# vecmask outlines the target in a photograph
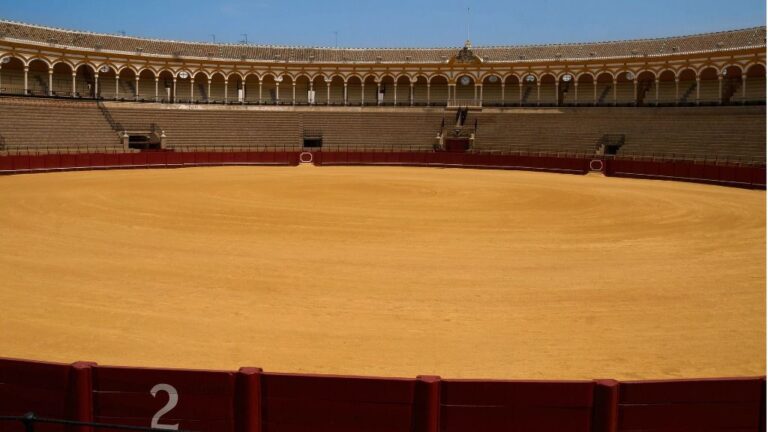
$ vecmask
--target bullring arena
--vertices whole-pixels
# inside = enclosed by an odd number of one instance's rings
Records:
[[[75,429],[82,432],[130,425],[151,430],[240,431],[356,430],[459,431],[765,430],[766,297],[765,124],[765,28],[651,40],[555,46],[475,48],[469,43],[455,50],[368,50],[271,48],[144,40],[0,21],[0,174],[0,273],[0,431]]]

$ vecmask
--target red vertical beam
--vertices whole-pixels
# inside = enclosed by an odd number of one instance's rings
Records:
[[[418,376],[416,381],[414,410],[415,409],[416,426],[415,431],[420,432],[439,432],[440,408],[440,386],[441,378],[438,376]]]
[[[97,363],[89,362],[76,362],[71,365],[71,388],[69,395],[70,419],[82,422],[93,422],[94,417],[93,412],[93,389],[92,368]],[[78,432],[92,432],[92,428],[88,426],[77,426],[67,430]]]
[[[262,432],[262,390],[261,392],[262,368],[257,368],[244,367],[239,369],[237,376],[235,402],[235,432]]]
[[[618,414],[619,386],[617,381],[613,380],[595,380],[595,386],[593,403],[592,432],[616,432],[618,429]]]

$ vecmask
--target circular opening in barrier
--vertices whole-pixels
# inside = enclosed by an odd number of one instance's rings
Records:
[[[602,160],[595,159],[597,160],[591,160],[589,164],[589,167],[591,171],[602,171],[604,166]]]
[[[311,163],[313,160],[313,154],[310,152],[301,152],[299,158],[301,163]]]

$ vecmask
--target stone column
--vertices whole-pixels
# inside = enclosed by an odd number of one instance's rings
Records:
[[[344,81],[343,86],[344,86],[343,97],[343,102],[345,106],[348,105],[348,85],[347,81]]]
[[[240,95],[238,95],[239,102],[242,104],[244,104],[246,100],[246,81],[244,78],[241,82],[242,97],[240,100]]]
[[[173,81],[172,94],[170,99],[172,103],[175,103],[177,94],[176,92],[177,84],[177,80],[175,76],[173,79]]]
[[[655,100],[657,107],[659,104],[659,87],[660,81],[657,77],[655,80]]]
[[[518,84],[519,90],[519,105],[522,106],[523,104],[523,80],[521,79]]]
[[[28,93],[28,74],[29,68],[28,66],[24,66],[24,95],[27,95]]]
[[[722,104],[723,102],[723,79],[722,75],[718,75],[718,89],[719,87],[718,96],[718,104]]]
[[[209,103],[211,102],[211,79],[209,76],[207,79],[207,87],[206,102]]]
[[[296,105],[296,82],[294,79],[292,82],[292,105]]]
[[[559,106],[560,104],[560,97],[559,84],[559,80],[556,80],[555,85],[556,104],[556,106]]]
[[[263,101],[262,98],[263,100],[262,94],[263,96],[263,82],[261,76],[259,79],[259,90],[258,97],[259,103],[260,105]]]
[[[393,87],[394,87],[393,102],[396,107],[397,103],[397,81],[395,81]]]
[[[53,96],[53,76],[54,70],[53,72],[53,67],[49,67],[48,74],[48,96]]]
[[[324,82],[325,80],[327,91],[327,100],[326,104],[327,106],[330,105],[331,101],[330,100],[330,91],[332,79],[325,79]]]
[[[277,79],[275,83],[276,85],[276,91],[275,95],[276,103],[279,104],[280,102],[279,90],[279,86],[281,81],[277,81]]]
[[[361,83],[361,104],[359,105],[364,106],[365,104],[365,87],[364,80],[362,80]]]
[[[537,106],[540,106],[540,92],[541,84],[539,80],[538,79],[536,83],[537,87]]]
[[[76,71],[73,71],[72,74],[72,88],[71,97],[73,97],[73,99],[76,95]]]
[[[680,101],[679,96],[679,78],[677,77],[675,77],[675,105],[679,105]]]
[[[414,82],[412,82],[410,83],[409,104],[410,106],[414,106]]]
[[[310,80],[309,85],[309,91],[313,94],[313,98],[310,104],[311,105],[315,105],[316,101],[314,95],[314,93],[313,80]]]
[[[484,101],[483,92],[483,85],[481,84],[479,84],[479,105],[482,106],[483,106]]]
[[[597,91],[597,86],[598,84],[596,76],[593,80],[593,105],[597,106],[598,102]]]
[[[225,84],[224,89],[224,99],[225,105],[228,101],[228,78],[225,78],[224,83]]]
[[[746,72],[745,72],[743,73],[742,74],[742,103],[745,103],[746,101],[747,78]]]
[[[503,80],[501,83],[501,106],[505,106],[505,83]]]
[[[429,106],[431,103],[431,85],[428,81],[427,86],[427,105]]]
[[[700,103],[700,77],[697,76],[696,79],[696,105],[699,105]]]
[[[195,101],[194,92],[194,79],[192,78],[190,78],[190,103],[194,102]]]
[[[119,98],[119,74],[116,73],[115,82],[115,100],[118,100]]]
[[[98,98],[99,92],[99,76],[98,72],[94,74],[94,85],[93,96],[94,98]]]
[[[575,81],[574,79],[574,105],[577,106],[578,106],[578,81]]]
[[[638,90],[637,86],[638,82],[636,78],[633,81],[633,86],[634,86],[633,90],[634,94],[634,103],[636,106],[639,105],[638,94]]]
[[[382,102],[381,101],[379,98],[379,96],[381,93],[381,85],[380,81],[377,81],[377,95],[376,93],[377,105],[379,105],[380,106]]]
[[[155,102],[159,102],[159,76],[155,76]],[[138,78],[137,76],[136,85],[136,100],[138,100],[139,96]]]
[[[617,81],[614,77],[613,82],[613,105],[616,106],[617,104]]]

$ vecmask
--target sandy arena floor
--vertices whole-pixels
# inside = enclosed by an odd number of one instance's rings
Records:
[[[765,192],[693,184],[521,172],[403,168],[233,167],[60,173],[1,177],[0,186],[0,356],[61,361],[90,360],[105,364],[227,369],[253,365],[272,371],[399,376],[436,373],[444,377],[572,379],[608,377],[621,379],[765,375]]]

